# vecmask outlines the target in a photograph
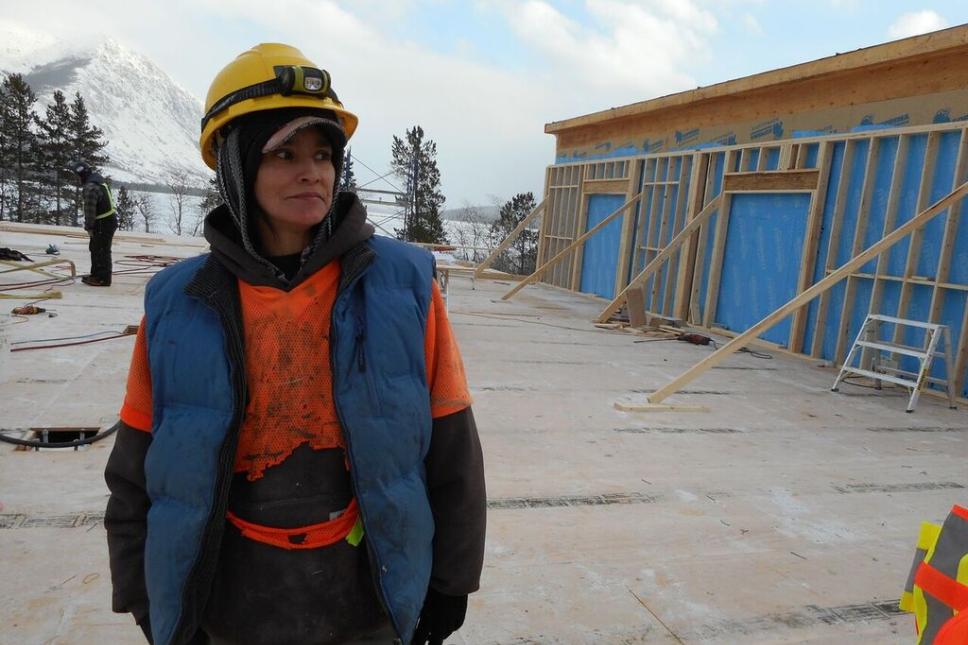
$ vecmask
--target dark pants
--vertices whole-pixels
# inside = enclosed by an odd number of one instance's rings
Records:
[[[91,256],[91,276],[106,284],[110,284],[112,279],[112,264],[111,247],[113,238],[118,226],[118,220],[116,214],[108,217],[95,220],[89,243],[89,248]]]

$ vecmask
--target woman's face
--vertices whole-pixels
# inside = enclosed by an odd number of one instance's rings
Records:
[[[259,204],[269,220],[269,227],[274,237],[304,237],[308,239],[310,229],[322,221],[330,210],[335,179],[335,170],[332,159],[333,149],[326,138],[317,128],[310,127],[299,130],[289,142],[263,155],[255,180],[254,193]]]

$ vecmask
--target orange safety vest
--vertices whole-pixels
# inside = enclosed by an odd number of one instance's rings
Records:
[[[963,645],[968,642],[968,562],[968,509],[955,504],[942,526],[928,523],[922,523],[915,559],[900,604],[900,609],[914,613],[916,621],[917,645]]]

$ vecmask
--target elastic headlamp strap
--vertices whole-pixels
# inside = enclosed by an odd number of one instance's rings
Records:
[[[275,67],[277,77],[272,79],[242,88],[229,94],[217,101],[203,118],[201,124],[203,130],[207,122],[217,114],[234,104],[246,100],[276,94],[287,96],[294,94],[301,94],[329,98],[338,103],[338,98],[331,88],[330,82],[331,78],[327,71],[299,66]]]

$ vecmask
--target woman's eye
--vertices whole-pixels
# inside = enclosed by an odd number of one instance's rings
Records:
[[[316,153],[316,160],[323,161],[330,160],[332,157],[332,152],[327,150],[323,150]]]
[[[282,149],[275,151],[274,156],[279,159],[284,160],[290,160],[292,157],[292,152],[286,149]]]

